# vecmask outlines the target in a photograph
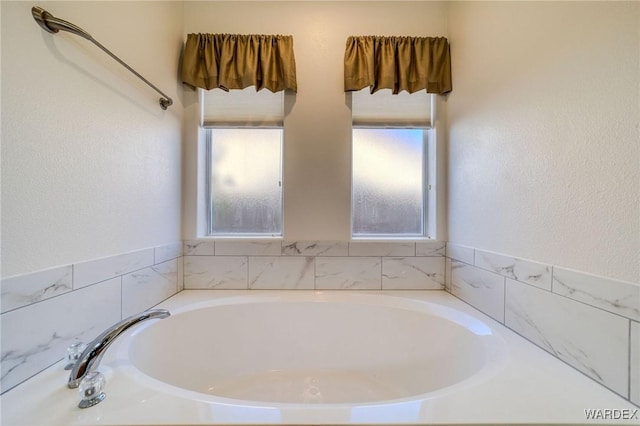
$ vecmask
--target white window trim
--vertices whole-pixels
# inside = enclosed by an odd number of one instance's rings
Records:
[[[446,174],[445,164],[446,156],[446,147],[443,141],[444,130],[442,117],[438,112],[439,106],[442,101],[438,95],[431,95],[431,127],[425,128],[423,133],[425,140],[425,152],[426,160],[423,165],[425,178],[424,217],[424,236],[411,236],[403,237],[398,235],[380,236],[356,236],[353,232],[353,180],[351,184],[350,217],[350,241],[382,242],[405,241],[446,241],[445,231],[446,227],[446,201],[443,190]],[[352,125],[352,129],[362,127]],[[398,125],[398,129],[407,128]],[[352,143],[350,151],[354,149]]]

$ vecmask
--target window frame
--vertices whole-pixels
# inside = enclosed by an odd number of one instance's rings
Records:
[[[434,165],[435,157],[435,134],[433,127],[397,126],[388,125],[380,126],[352,125],[351,132],[351,173],[350,204],[350,238],[355,241],[370,240],[380,240],[384,241],[403,240],[434,239],[430,234],[434,233],[429,214],[430,202],[435,202],[435,197],[431,197],[432,187],[431,170]],[[353,165],[354,167],[354,142],[353,131],[357,129],[387,130],[391,129],[404,130],[421,130],[422,134],[422,180],[421,184],[422,188],[422,211],[421,224],[422,232],[419,234],[399,234],[395,233],[381,234],[355,234],[354,231],[355,206]]]
[[[205,133],[205,189],[206,222],[205,227],[206,237],[215,238],[221,238],[240,239],[244,238],[257,239],[266,238],[279,239],[283,238],[284,232],[284,144],[284,126],[271,125],[267,126],[218,126],[211,125],[202,127]],[[257,129],[276,129],[280,130],[280,145],[279,149],[280,169],[279,183],[280,193],[280,233],[259,233],[255,232],[239,233],[218,233],[213,230],[213,222],[214,204],[211,181],[213,168],[212,161],[212,157],[213,131],[217,129],[252,130]]]

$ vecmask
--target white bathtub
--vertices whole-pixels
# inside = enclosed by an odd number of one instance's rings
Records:
[[[585,423],[585,409],[634,409],[633,406],[445,292],[271,292],[185,291],[159,305],[172,311],[170,318],[146,322],[124,334],[107,352],[100,369],[107,375],[106,400],[93,408],[77,409],[77,393],[65,387],[67,373],[58,364],[2,396],[2,424],[251,424],[474,423]]]
[[[468,315],[439,304],[378,295],[351,293],[275,293],[268,295],[244,296],[218,299],[174,310],[172,317],[139,328],[128,345],[122,345],[120,355],[144,374],[160,382],[155,384],[177,395],[184,395],[183,390],[198,392],[193,397],[214,402],[220,397],[233,399],[232,403],[253,406],[276,403],[300,405],[387,403],[391,401],[424,398],[430,393],[447,389],[481,374],[488,375],[502,364],[506,357],[505,343],[487,325]]]

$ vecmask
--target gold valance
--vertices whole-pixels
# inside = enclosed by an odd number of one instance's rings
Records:
[[[209,90],[215,88],[228,89],[242,89],[254,85],[258,91],[264,88],[274,92],[290,89],[297,92],[296,71],[292,36],[274,35],[193,34],[188,34],[182,61],[182,81],[192,86]]]
[[[381,89],[391,89],[394,94],[404,90],[410,93],[425,89],[428,93],[445,94],[452,90],[450,53],[448,41],[443,37],[410,37],[352,36],[347,39],[344,61],[344,92],[360,90],[368,86],[372,94]]]

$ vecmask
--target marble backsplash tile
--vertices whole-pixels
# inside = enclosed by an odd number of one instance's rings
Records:
[[[174,259],[122,276],[122,314],[123,318],[136,314],[157,304],[178,292],[178,260]]]
[[[316,289],[321,290],[381,290],[381,285],[382,261],[380,257],[330,257],[322,258],[318,257],[316,260]]]
[[[629,333],[630,321],[624,318],[551,293],[510,279],[507,283],[505,324],[509,327],[547,351],[624,397],[628,397],[629,372]]]
[[[450,243],[446,243],[446,256],[454,260],[468,264],[473,266],[474,260],[474,249],[471,247]]]
[[[184,243],[182,241],[156,247],[154,249],[154,264],[157,264],[181,257],[182,257],[183,253],[183,249]]]
[[[445,256],[446,252],[446,243],[441,241],[427,241],[423,242],[415,242],[415,256]]]
[[[551,266],[531,261],[511,257],[482,250],[475,249],[474,265],[509,278],[542,288],[546,290],[551,290],[551,283],[552,279]]]
[[[313,290],[315,286],[315,259],[312,257],[249,257],[248,281],[250,289],[300,289]]]
[[[569,269],[455,244],[447,244],[446,280],[445,288],[453,294],[482,311],[499,320],[499,310],[504,309],[504,324],[524,337],[598,382],[640,406],[640,285],[597,276]],[[500,296],[498,281],[491,285],[486,285],[492,281],[490,274],[505,280],[504,297]]]
[[[505,277],[458,261],[454,260],[451,263],[451,293],[491,317],[504,324],[504,301]]]
[[[40,271],[34,273],[5,278],[1,280],[1,293],[0,297],[2,313],[44,300],[71,291],[73,287],[72,278],[72,264]]]
[[[317,241],[225,240],[210,240],[184,241],[184,289],[360,289],[364,290],[397,289],[443,289],[445,282],[445,243],[436,241],[412,241],[390,242],[368,241]]]
[[[282,256],[348,256],[349,249],[348,242],[344,241],[282,241]]]
[[[402,257],[398,258],[390,257],[384,257],[382,260],[382,290],[405,290],[436,289],[440,290],[444,288],[444,257]]]
[[[604,310],[635,320],[640,322],[640,285],[606,278],[554,266],[553,275],[553,292]]]
[[[1,320],[2,337],[1,390],[4,392],[53,364],[65,356],[67,346],[76,338],[86,342],[92,340],[105,329],[121,319],[121,278],[117,277],[80,290],[71,292],[3,314]]]
[[[184,289],[248,289],[248,258],[245,256],[184,256],[183,260],[184,264]]]
[[[2,345],[2,369],[1,392],[6,391],[63,358],[68,344],[77,339],[88,342],[107,328],[126,316],[148,309],[179,291],[182,281],[182,241],[160,246],[35,272],[2,279],[3,312],[0,317]]]
[[[150,266],[154,264],[154,248],[140,250],[103,258],[73,264],[73,288],[76,289],[131,272]]]
[[[451,279],[452,263],[452,259],[448,258],[445,258],[445,289],[447,292],[451,292]]]
[[[188,240],[184,241],[183,252],[183,256],[191,255],[189,256],[202,255],[206,255],[213,256],[215,252],[215,241],[199,240]]]

